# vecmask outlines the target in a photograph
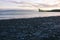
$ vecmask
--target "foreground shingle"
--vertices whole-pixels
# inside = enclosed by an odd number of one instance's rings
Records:
[[[46,17],[42,18],[38,17],[40,18],[36,18],[22,19],[18,19],[4,20],[0,20],[0,40],[60,40],[60,17]]]

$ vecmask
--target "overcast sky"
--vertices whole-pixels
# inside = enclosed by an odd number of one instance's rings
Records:
[[[58,2],[58,0],[0,0],[1,1],[7,2],[8,1],[15,1],[19,2],[23,1],[27,2],[26,1],[28,2],[37,3],[42,3],[47,4],[47,3],[52,5],[53,4],[59,3]]]
[[[18,4],[20,2],[28,2],[33,4],[36,3],[46,4],[50,5],[54,5],[59,3],[59,0],[0,0],[0,9],[1,7],[4,8],[10,8],[8,7],[13,8],[20,8],[17,6],[21,6]],[[14,2],[18,2],[17,4],[15,3],[11,3]],[[23,4],[22,3],[22,5],[23,5]]]

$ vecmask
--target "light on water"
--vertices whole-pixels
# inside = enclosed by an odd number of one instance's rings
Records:
[[[0,19],[9,19],[22,18],[30,18],[39,17],[43,17],[56,16],[60,16],[60,12],[40,12],[29,10],[0,10]]]

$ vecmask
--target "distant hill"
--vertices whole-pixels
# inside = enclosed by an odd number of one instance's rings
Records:
[[[60,12],[60,9],[55,9],[50,11],[48,12]]]
[[[45,10],[38,9],[39,12],[60,12],[60,9],[48,10],[45,11]]]

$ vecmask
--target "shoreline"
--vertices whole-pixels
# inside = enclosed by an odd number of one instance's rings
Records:
[[[6,13],[8,14],[1,14],[0,16],[0,20],[3,19],[16,19],[20,18],[18,19],[23,18],[29,18],[42,17],[47,17],[56,16],[60,16],[60,12],[26,12],[24,15],[24,13],[20,15],[19,13],[18,13],[14,15],[13,13],[13,15],[11,14]]]

